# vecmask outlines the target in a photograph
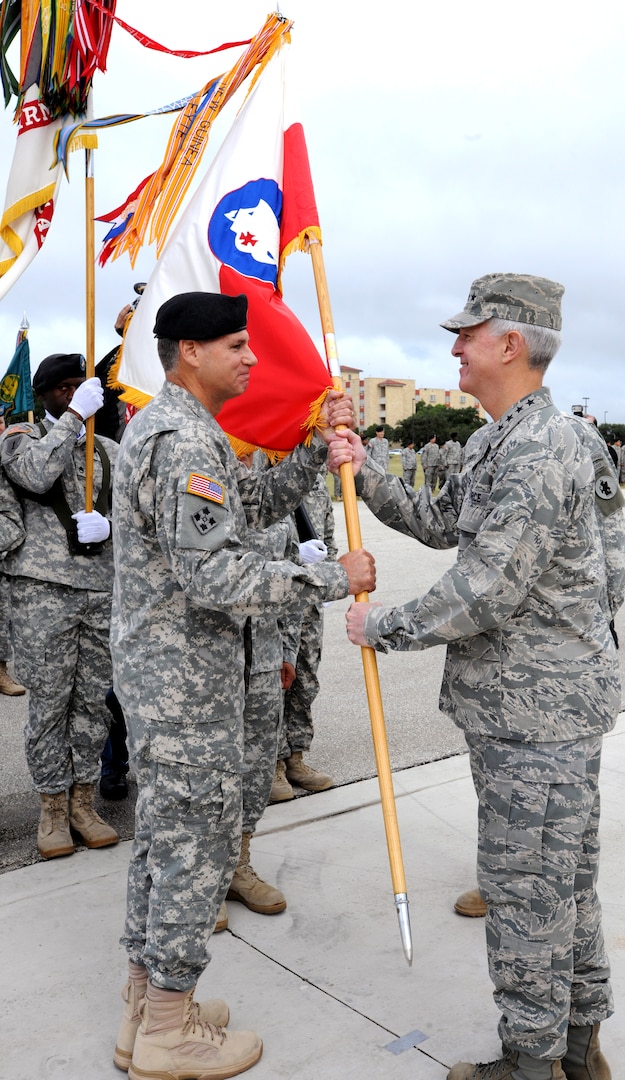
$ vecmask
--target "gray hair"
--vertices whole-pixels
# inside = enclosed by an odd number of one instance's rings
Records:
[[[179,342],[164,338],[159,338],[157,341],[157,351],[163,368],[166,373],[172,371],[177,365],[179,354]]]
[[[521,334],[528,348],[528,367],[545,371],[561,346],[561,335],[560,331],[538,325],[515,322],[503,319],[491,318],[488,322],[489,332],[494,336],[501,336],[513,330]]]

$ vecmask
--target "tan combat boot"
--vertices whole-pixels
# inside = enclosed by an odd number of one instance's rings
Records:
[[[7,669],[7,665],[6,661],[0,661],[0,693],[10,696],[20,696],[26,694],[26,688],[13,679]]]
[[[131,1063],[137,1033],[141,1020],[139,1008],[146,994],[147,986],[147,973],[144,979],[130,978],[122,992],[124,1007],[116,1042],[113,1060],[118,1069],[127,1072]],[[202,1022],[221,1027],[227,1026],[230,1017],[228,1005],[220,999],[211,999],[205,1002],[198,1003],[199,1015]],[[140,970],[136,964],[131,967]]]
[[[159,1080],[179,1078],[186,1080],[219,1080],[236,1075],[248,1069],[258,1061],[262,1053],[262,1042],[256,1033],[248,1031],[232,1032],[205,1022],[200,1018],[198,1003],[194,1002],[192,990],[187,993],[160,991],[148,984],[148,994],[139,1007],[141,1022],[136,1037],[132,1059],[128,1072],[129,1080]],[[153,995],[161,1000],[152,1000]]]
[[[478,889],[474,889],[465,892],[458,897],[454,905],[454,910],[461,915],[469,917],[485,917],[487,908],[485,903]]]
[[[94,800],[95,790],[93,784],[81,784],[75,783],[70,790],[69,811],[69,819],[71,827],[80,835],[88,848],[99,848],[117,843],[119,839],[118,833],[98,815],[94,808]]]
[[[285,897],[278,889],[271,886],[260,879],[250,864],[250,845],[251,835],[243,833],[240,857],[227,895],[227,899],[241,902],[249,909],[257,913],[269,915],[276,914],[284,911],[287,905]]]
[[[47,859],[73,854],[74,846],[69,827],[67,794],[63,791],[55,794],[41,794],[41,810],[37,838],[37,844],[40,854]]]
[[[295,797],[293,790],[286,777],[286,762],[281,759],[277,761],[269,798],[269,802],[273,803],[290,800]]]
[[[213,930],[213,934],[222,932],[228,929],[228,913],[226,903],[222,902],[218,913],[216,922]]]
[[[599,1046],[599,1023],[593,1026],[579,1027],[569,1026],[567,1037],[567,1052],[562,1062],[567,1080],[611,1080],[611,1070]]]
[[[448,1074],[447,1080],[569,1080],[562,1070],[560,1061],[534,1058],[524,1052],[514,1051],[507,1051],[502,1059],[488,1063],[471,1064],[463,1062],[454,1065]]]
[[[329,775],[319,772],[312,768],[303,761],[302,752],[293,752],[290,758],[286,759],[286,776],[290,783],[294,783],[310,792],[319,792],[334,787],[334,781]]]

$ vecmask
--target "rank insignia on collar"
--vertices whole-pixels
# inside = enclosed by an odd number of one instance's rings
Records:
[[[225,490],[222,484],[202,474],[196,472],[192,472],[189,477],[187,488],[187,492],[204,498],[217,503],[223,504],[225,500]]]

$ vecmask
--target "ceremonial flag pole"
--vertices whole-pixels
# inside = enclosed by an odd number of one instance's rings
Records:
[[[369,647],[362,647],[361,651],[383,815],[395,901],[403,949],[408,964],[412,965],[413,951],[408,901],[385,724],[375,650]],[[334,328],[321,245],[316,237],[309,235],[309,243],[328,365],[335,389],[342,389]],[[349,551],[361,548],[362,542],[353,471],[349,462],[340,467],[340,475],[345,513]],[[355,602],[368,602],[368,592],[356,594]]]
[[[94,203],[94,174],[93,149],[85,149],[85,224],[86,248],[86,379],[94,377],[95,371],[95,256],[94,223],[95,212]],[[90,513],[93,509],[94,436],[95,418],[92,414],[85,422],[86,435],[85,510]]]

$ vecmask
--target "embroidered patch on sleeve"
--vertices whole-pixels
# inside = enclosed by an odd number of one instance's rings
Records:
[[[225,488],[218,482],[198,473],[192,472],[189,477],[187,488],[187,492],[204,498],[223,505],[225,498]]]
[[[191,519],[198,530],[202,535],[206,535],[210,531],[217,526],[218,522],[209,507],[204,507],[191,515]]]

